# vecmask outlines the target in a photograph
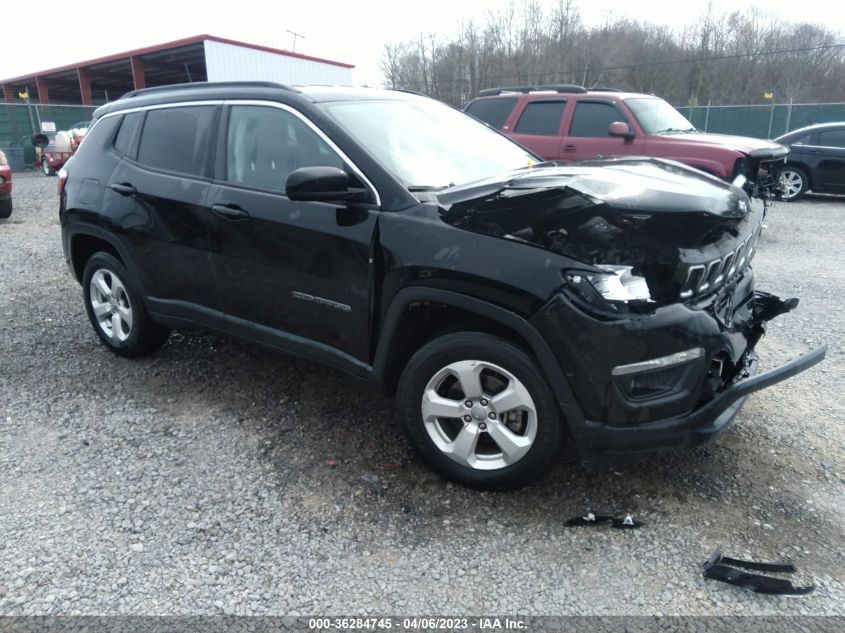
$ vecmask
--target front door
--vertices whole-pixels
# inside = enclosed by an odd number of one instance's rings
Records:
[[[219,146],[222,156],[217,168],[217,182],[211,192],[212,260],[229,331],[290,349],[315,341],[364,361],[368,357],[368,345],[373,243],[378,211],[327,203],[290,201],[284,194],[286,178],[295,169],[310,166],[333,166],[352,171],[328,140],[302,115],[285,105],[228,105],[221,128],[225,139]]]
[[[635,129],[628,117],[611,101],[579,99],[570,118],[567,134],[563,140],[562,155],[563,160],[580,160],[599,157],[634,155],[642,154],[643,146],[643,139],[640,135],[632,138],[615,137],[608,134],[612,122],[626,122],[631,130]]]
[[[845,192],[845,128],[822,130],[818,135],[818,147],[805,147],[805,151],[812,151],[816,160],[816,181],[827,191],[835,193]]]

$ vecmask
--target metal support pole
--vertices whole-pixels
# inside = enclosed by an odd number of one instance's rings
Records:
[[[708,103],[706,107],[704,130],[706,132],[708,131],[709,117],[710,112],[711,100],[708,100]]]
[[[770,140],[772,136],[771,132],[772,132],[773,119],[775,106],[774,102],[774,98],[772,96],[771,104],[769,125],[767,137]]]
[[[790,127],[791,119],[794,97],[790,97],[787,111],[785,128],[784,129],[784,134],[790,131]]]

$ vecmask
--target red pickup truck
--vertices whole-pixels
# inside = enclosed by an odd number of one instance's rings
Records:
[[[12,175],[5,154],[0,150],[0,218],[7,218],[11,215],[12,209],[12,202],[11,198],[12,186]]]
[[[752,184],[774,188],[774,174],[788,153],[788,149],[769,141],[752,138],[700,132],[668,102],[652,95],[629,93],[608,89],[586,89],[580,86],[556,85],[552,86],[527,86],[484,90],[466,106],[465,112],[483,121],[547,160],[570,161],[605,156],[646,156],[675,160],[730,181],[742,175]]]

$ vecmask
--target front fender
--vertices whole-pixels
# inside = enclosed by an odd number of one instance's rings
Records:
[[[410,286],[402,289],[392,297],[383,319],[373,363],[373,373],[378,385],[384,387],[396,335],[401,317],[412,303],[427,302],[454,307],[477,314],[481,317],[495,321],[519,334],[526,342],[545,373],[547,381],[555,395],[565,419],[570,425],[583,423],[584,417],[571,389],[567,379],[551,349],[537,330],[523,317],[507,309],[480,299],[451,291],[421,286]]]

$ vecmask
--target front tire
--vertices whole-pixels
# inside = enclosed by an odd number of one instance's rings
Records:
[[[12,213],[13,208],[13,204],[11,198],[9,198],[4,200],[0,200],[0,219],[5,219],[10,217]]]
[[[459,332],[441,336],[429,342],[416,352],[403,371],[398,388],[399,421],[410,443],[431,468],[444,477],[470,487],[489,490],[513,490],[529,485],[548,473],[558,458],[562,444],[562,425],[555,400],[536,361],[523,351],[509,342],[491,335],[475,332]]]
[[[109,253],[99,252],[90,257],[86,264],[83,275],[83,293],[87,315],[96,333],[105,346],[114,353],[122,356],[135,357],[146,355],[158,349],[167,339],[169,331],[151,320],[144,307],[139,293],[122,263]]]
[[[782,192],[781,199],[789,202],[796,201],[802,197],[809,187],[809,178],[806,172],[800,168],[787,165],[781,171],[778,178],[780,187]]]

